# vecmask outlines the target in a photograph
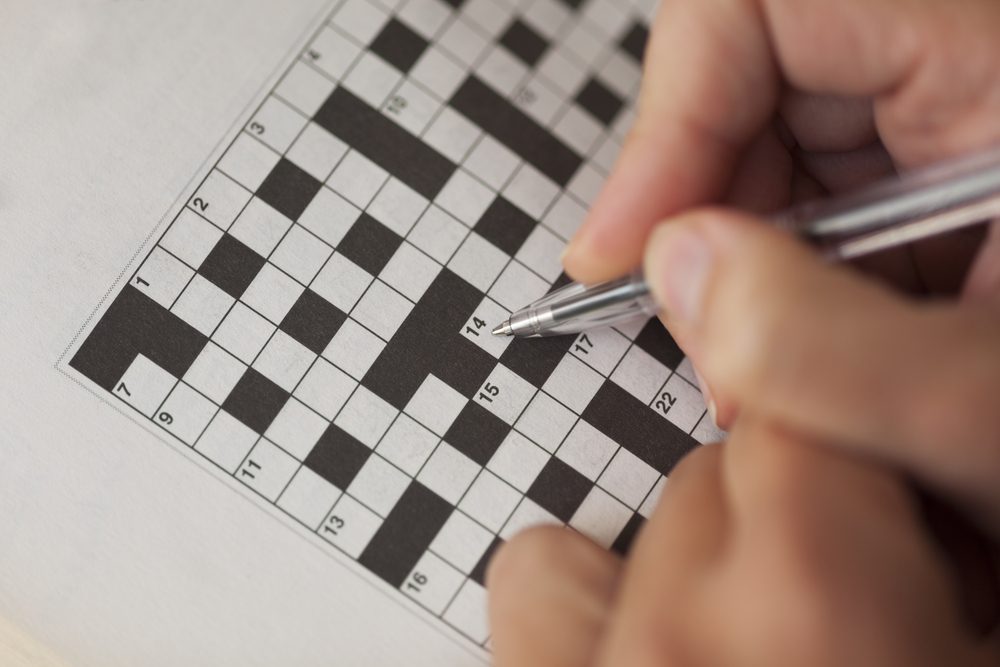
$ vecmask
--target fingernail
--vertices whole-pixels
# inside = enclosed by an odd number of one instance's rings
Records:
[[[645,275],[654,296],[672,324],[690,325],[696,322],[700,314],[705,291],[712,266],[712,250],[706,239],[696,231],[683,225],[664,224],[655,230],[647,247],[645,262]]]

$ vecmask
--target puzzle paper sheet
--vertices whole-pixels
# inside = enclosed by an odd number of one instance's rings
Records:
[[[224,483],[245,486],[361,575],[468,642],[488,646],[484,571],[496,548],[518,531],[536,524],[568,525],[608,548],[623,552],[653,507],[673,465],[696,444],[717,437],[684,356],[658,323],[642,322],[570,338],[525,341],[494,338],[488,332],[513,310],[566,282],[558,258],[610,170],[631,121],[653,1],[575,0],[338,0],[274,87],[239,125],[212,167],[184,197],[186,203],[98,310],[65,358],[66,370],[161,433],[165,441],[213,464]]]

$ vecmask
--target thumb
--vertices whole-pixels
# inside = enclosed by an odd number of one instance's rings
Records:
[[[996,409],[996,396],[1000,395],[1000,312],[977,305],[918,304],[897,295],[843,266],[830,265],[799,241],[751,217],[723,210],[702,210],[658,227],[649,241],[645,263],[646,277],[673,333],[704,377],[721,417],[738,409],[890,461],[982,516],[987,510],[996,535],[1000,532],[1000,413]]]

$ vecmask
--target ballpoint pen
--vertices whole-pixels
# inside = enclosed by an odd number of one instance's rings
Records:
[[[1000,146],[991,150],[908,173],[845,196],[808,203],[771,217],[770,221],[777,227],[799,235],[819,247],[830,261],[849,260],[978,224],[1000,217]],[[518,311],[492,331],[493,335],[525,337],[575,334],[639,317],[656,315],[659,310],[641,274],[637,273],[625,278],[590,286],[572,283]]]

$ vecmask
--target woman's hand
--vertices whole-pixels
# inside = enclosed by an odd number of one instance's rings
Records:
[[[497,555],[488,574],[495,659],[498,667],[589,667],[809,665],[878,665],[882,667],[932,665],[995,665],[1000,658],[1000,643],[983,638],[957,591],[955,575],[926,532],[920,507],[903,483],[887,472],[817,443],[807,442],[750,420],[741,420],[728,444],[701,448],[682,462],[672,474],[661,501],[625,563],[567,529],[537,529],[516,537]]]

